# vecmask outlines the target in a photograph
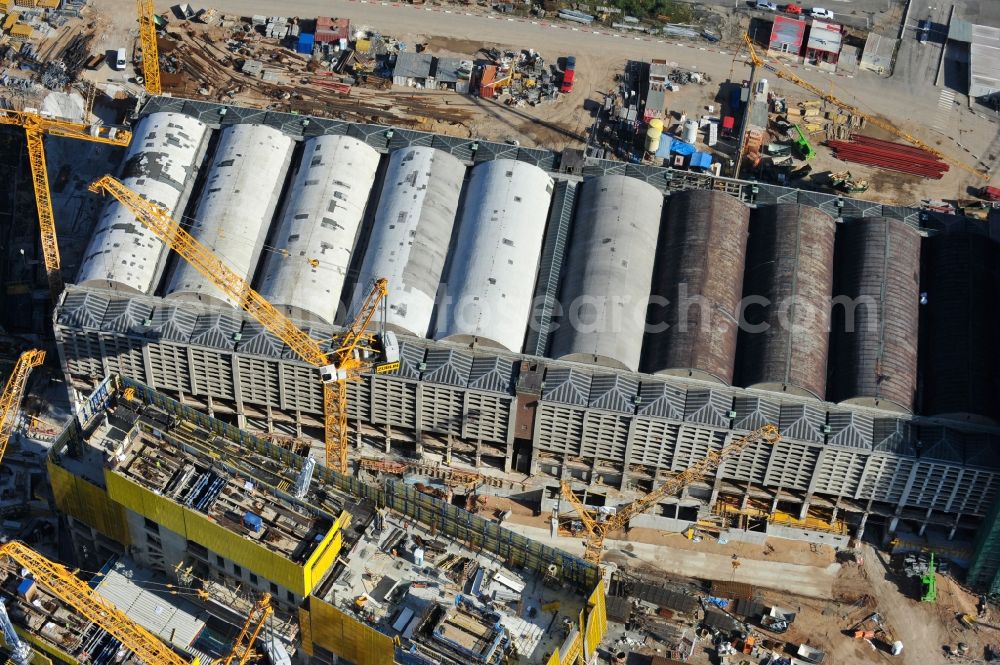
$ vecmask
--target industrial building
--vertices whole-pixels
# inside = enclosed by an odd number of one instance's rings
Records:
[[[401,335],[401,366],[395,373],[368,377],[351,387],[351,420],[357,445],[385,456],[396,451],[532,474],[541,509],[547,509],[563,476],[585,484],[596,502],[607,491],[648,491],[664,473],[683,468],[736,434],[770,422],[778,425],[784,439],[776,449],[747,449],[711,479],[636,521],[678,530],[724,505],[765,514],[769,533],[833,542],[866,532],[934,541],[955,540],[954,548],[972,559],[968,543],[986,524],[998,487],[994,407],[958,389],[936,395],[925,379],[946,366],[997,367],[997,351],[964,332],[925,319],[934,309],[967,296],[967,282],[926,276],[921,263],[942,259],[915,210],[769,185],[588,159],[580,176],[559,173],[557,155],[545,151],[369,126],[236,109],[176,100],[153,100],[148,117],[183,111],[225,132],[242,122],[279,128],[294,139],[347,135],[383,154],[385,177],[372,181],[358,240],[351,249],[344,233],[337,266],[352,252],[342,299],[346,303],[377,272],[390,277],[389,322]],[[55,312],[55,332],[68,382],[79,397],[109,373],[120,373],[243,428],[321,439],[323,398],[313,370],[245,315],[222,302],[109,290],[106,282],[69,286]],[[615,335],[564,329],[564,304],[577,295],[655,296],[641,340],[629,319]],[[751,336],[739,327],[740,316],[757,323],[790,317],[796,325]],[[329,271],[334,253],[309,257],[273,257]],[[324,339],[334,330],[321,318],[302,317],[311,335]],[[793,300],[791,309],[748,305],[756,297]],[[835,302],[810,319],[807,305],[832,293]],[[266,244],[280,247],[284,219],[274,220]],[[956,243],[993,242],[956,228]],[[923,343],[935,329],[953,331],[948,342]],[[976,574],[989,584],[999,568],[991,563]],[[837,305],[838,294],[861,306]],[[969,381],[987,380],[970,369]],[[302,172],[301,158],[289,170]]]
[[[85,567],[130,554],[126,567],[137,581],[153,572],[180,586],[200,588],[205,602],[228,605],[238,614],[244,600],[269,593],[277,613],[273,640],[265,641],[273,663],[331,659],[332,654],[359,665],[424,662],[460,665],[503,662],[559,663],[559,652],[584,631],[598,644],[606,627],[602,588],[594,565],[500,528],[497,524],[392,480],[365,482],[306,464],[306,459],[188,408],[146,386],[112,375],[82,402],[78,415],[59,437],[48,462],[57,508],[67,516],[71,541]],[[138,611],[136,619],[190,655],[225,656],[227,640],[204,629],[188,610],[162,607],[157,617]],[[120,607],[142,607],[142,588],[111,583],[116,570],[106,566],[95,582],[96,590]],[[12,612],[15,623],[45,624],[30,607],[24,615]],[[543,608],[553,602],[570,621],[548,630],[556,615]],[[69,636],[31,631],[33,637],[70,644]],[[64,610],[60,623],[71,627],[88,624]],[[427,477],[432,486],[454,491]]]

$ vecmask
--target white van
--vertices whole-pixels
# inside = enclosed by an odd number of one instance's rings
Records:
[[[116,53],[115,60],[115,69],[119,71],[125,70],[127,64],[126,57],[126,50],[123,48],[119,48]]]

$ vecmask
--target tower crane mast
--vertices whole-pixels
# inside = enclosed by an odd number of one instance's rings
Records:
[[[149,631],[135,623],[114,605],[102,597],[85,582],[77,577],[67,568],[46,558],[17,540],[0,545],[0,557],[8,557],[30,572],[36,581],[56,597],[69,605],[82,616],[106,631],[134,653],[137,658],[148,665],[191,665]]]
[[[880,128],[892,135],[939,157],[983,180],[989,181],[989,175],[982,172],[958,160],[935,149],[913,136],[901,130],[891,122],[863,112],[855,106],[841,100],[833,95],[804,80],[783,66],[770,64],[762,59],[757,53],[751,37],[745,33],[743,39],[748,51],[750,59],[754,67],[761,67],[772,72],[777,76],[811,92],[826,101],[853,115],[864,118],[867,122]]]
[[[685,470],[673,476],[644,496],[618,509],[616,513],[604,519],[597,519],[574,492],[569,481],[564,479],[561,483],[561,495],[571,503],[579,517],[587,534],[584,559],[593,563],[599,564],[603,556],[604,541],[608,533],[625,528],[632,517],[645,512],[665,496],[676,493],[718,467],[728,457],[735,454],[756,443],[763,442],[773,445],[781,439],[778,428],[771,424],[767,424],[736,439],[717,451],[711,451],[703,458]]]
[[[143,82],[147,93],[154,96],[161,95],[161,86],[154,6],[152,0],[138,0],[139,33],[142,52]]]
[[[0,110],[0,124],[19,126],[25,130],[30,165],[40,231],[42,251],[50,290],[54,299],[62,290],[61,261],[58,246],[43,140],[45,134],[118,146],[127,146],[131,140],[131,132],[100,125],[90,125],[46,117],[30,111],[20,111]]]
[[[44,350],[30,350],[21,354],[13,369],[12,373],[0,394],[0,461],[2,461],[7,445],[15,427],[20,404],[23,398],[31,371],[43,363],[46,355]]]
[[[213,665],[232,665],[235,661],[236,665],[244,665],[253,655],[253,647],[267,620],[274,613],[271,604],[271,594],[265,592],[254,605],[245,622],[240,633],[237,638],[229,655],[214,661]]]
[[[270,332],[283,341],[303,360],[319,370],[323,385],[326,456],[326,466],[347,473],[349,448],[347,382],[355,380],[368,371],[379,373],[391,372],[399,367],[398,345],[392,332],[367,333],[367,328],[384,305],[384,300],[388,293],[388,282],[384,278],[376,280],[362,306],[345,331],[333,339],[332,352],[328,353],[313,339],[251,287],[247,281],[175,222],[164,209],[146,200],[111,176],[105,176],[89,186],[92,192],[110,194],[135,215],[136,219],[253,317]]]

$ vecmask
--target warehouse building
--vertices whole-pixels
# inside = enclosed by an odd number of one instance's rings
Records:
[[[533,474],[543,507],[555,497],[558,478],[569,476],[590,486],[590,493],[649,490],[667,473],[684,468],[730,438],[768,422],[778,424],[784,439],[777,448],[748,450],[707,481],[641,519],[677,529],[723,505],[763,511],[774,534],[829,541],[874,528],[877,533],[966,542],[984,525],[996,494],[997,428],[991,406],[959,390],[935,394],[920,377],[943,368],[936,345],[915,344],[928,328],[919,304],[933,282],[919,269],[923,260],[951,261],[955,251],[930,253],[916,211],[693,174],[587,161],[582,182],[559,175],[554,154],[511,146],[315,120],[308,125],[321,136],[348,135],[387,155],[384,168],[349,205],[366,211],[352,248],[349,233],[335,237],[350,264],[340,300],[348,303],[373,275],[390,276],[388,324],[400,333],[401,368],[352,385],[350,416],[356,444],[384,455],[402,452]],[[93,283],[68,287],[55,313],[55,331],[68,382],[82,396],[109,372],[131,377],[242,428],[322,439],[322,393],[313,369],[248,317],[215,298],[200,302],[121,292]],[[626,326],[615,336],[563,328],[559,306],[577,295],[657,296],[646,324],[665,323],[640,336]],[[950,346],[948,364],[994,367],[997,349],[982,342]],[[966,296],[965,281],[934,283],[929,308]],[[833,293],[864,304],[850,309],[833,305],[812,318],[806,306]],[[751,336],[739,326],[742,316],[754,324],[788,318],[796,325]],[[319,340],[333,333],[325,318],[301,316],[302,325]],[[792,308],[746,306],[750,297],[797,302]],[[278,247],[285,230],[281,219],[263,242]],[[199,118],[219,117],[217,106],[193,107]],[[273,124],[289,131],[295,118],[275,117]],[[686,307],[684,294],[700,298]]]

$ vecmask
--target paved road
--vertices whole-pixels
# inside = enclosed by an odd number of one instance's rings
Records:
[[[832,597],[834,580],[840,569],[840,564],[833,563],[822,567],[799,564],[741,558],[739,573],[740,581],[765,588],[792,593],[808,597],[828,599]],[[732,560],[730,556],[638,542],[607,540],[606,547],[610,550],[621,550],[627,546],[630,554],[634,559],[670,574],[709,580],[731,581],[733,575]],[[548,529],[507,522],[505,527],[535,540],[579,556],[584,553],[581,538],[551,536]]]

